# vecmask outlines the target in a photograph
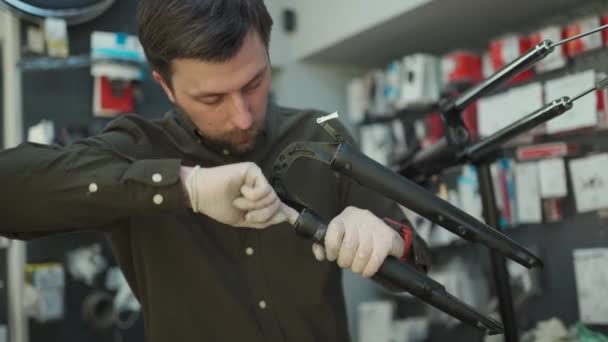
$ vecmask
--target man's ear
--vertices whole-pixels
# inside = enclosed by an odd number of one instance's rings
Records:
[[[175,98],[171,89],[167,83],[164,79],[157,71],[153,71],[153,77],[161,86],[172,103],[176,103]]]

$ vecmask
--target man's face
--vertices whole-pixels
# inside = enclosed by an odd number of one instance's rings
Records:
[[[227,148],[236,154],[242,154],[252,150],[265,125],[269,89],[271,81],[270,63],[265,45],[256,32],[252,29],[247,35],[242,47],[236,55],[226,62],[208,62],[192,59],[177,59],[172,62],[172,88],[167,84],[158,73],[154,72],[154,77],[161,85],[172,102],[188,115],[207,141],[217,146]]]

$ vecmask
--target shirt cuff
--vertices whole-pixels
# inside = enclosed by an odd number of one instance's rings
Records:
[[[403,255],[398,259],[402,262],[407,262],[410,255],[413,240],[413,236],[412,229],[406,225],[386,217],[382,219],[387,225],[395,230],[400,236],[403,240],[404,246],[404,250]]]
[[[185,208],[185,196],[180,176],[181,159],[163,159],[161,160],[143,160],[135,161],[126,171],[123,175],[121,182],[126,186],[132,202],[134,213],[141,215],[151,215],[155,213],[162,212],[173,211]]]
[[[410,226],[392,219],[384,217],[383,220],[387,225],[397,231],[404,241],[404,252],[402,256],[399,260],[404,263],[409,263],[419,270],[427,273],[431,263],[430,253],[428,247],[422,238],[421,239]]]

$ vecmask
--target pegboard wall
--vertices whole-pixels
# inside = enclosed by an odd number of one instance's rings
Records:
[[[65,306],[65,318],[57,321],[42,324],[30,318],[30,342],[69,342],[144,341],[143,321],[140,317],[133,326],[125,330],[113,328],[103,332],[96,332],[87,326],[83,320],[82,309],[84,300],[97,291],[105,292],[104,278],[105,272],[96,277],[92,287],[74,279],[67,273],[67,254],[78,248],[99,244],[110,265],[116,265],[105,236],[101,233],[84,232],[47,237],[27,242],[27,262],[33,264],[53,262],[62,264],[66,267]],[[89,131],[97,131],[110,120],[94,118],[92,113],[93,103],[93,79],[87,66],[82,68],[59,68],[47,70],[28,70],[22,72],[23,88],[24,134],[27,134],[27,128],[38,123],[42,120],[52,120],[57,128],[89,128]],[[93,30],[135,34],[135,18],[136,0],[122,0],[117,2],[106,12],[95,20],[68,28],[70,55],[84,55],[90,53],[90,37]],[[170,104],[162,90],[150,77],[140,84],[144,100],[136,106],[136,113],[146,117],[160,117],[170,108]],[[25,41],[25,33],[30,23],[22,22],[22,40]]]

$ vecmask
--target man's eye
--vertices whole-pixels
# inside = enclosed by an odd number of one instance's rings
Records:
[[[245,91],[252,91],[256,89],[261,85],[262,81],[262,79],[258,79],[253,83],[249,85],[245,88]]]
[[[201,102],[208,105],[213,105],[217,104],[221,102],[221,96],[213,96],[209,97],[205,97],[199,98],[199,102]]]

